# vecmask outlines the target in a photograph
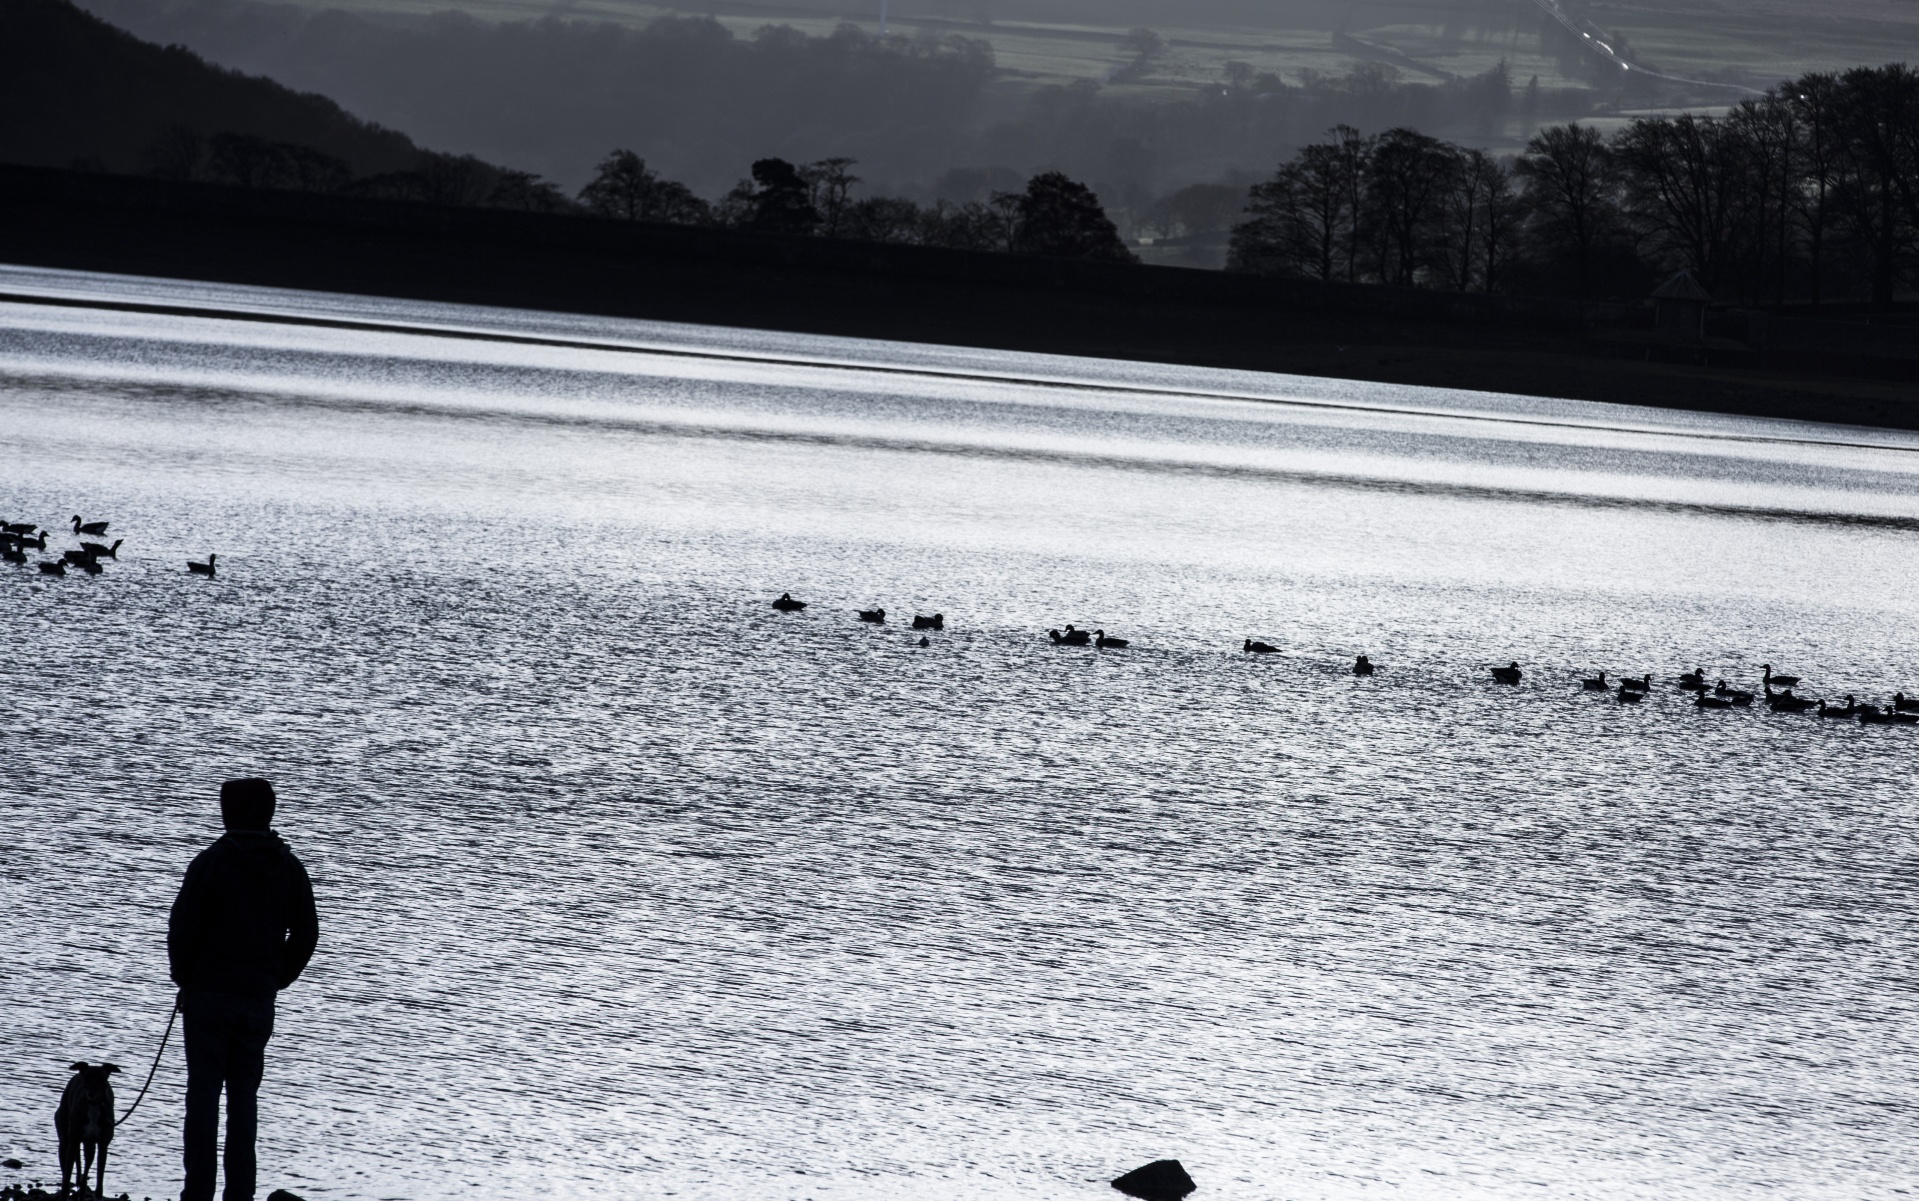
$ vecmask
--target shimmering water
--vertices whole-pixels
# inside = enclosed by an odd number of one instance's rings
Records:
[[[186,859],[214,833],[218,780],[258,771],[282,787],[281,829],[316,875],[324,936],[310,975],[283,998],[264,1099],[263,1183],[312,1197],[1099,1198],[1123,1168],[1177,1155],[1213,1198],[1887,1198],[1919,1181],[1914,776],[1919,730],[1688,707],[1669,681],[1692,665],[1753,687],[1766,660],[1819,696],[1919,691],[1919,437],[1360,384],[10,270],[0,290],[122,306],[0,302],[0,518],[106,518],[127,543],[100,578],[0,571],[5,618],[0,1149],[53,1176],[51,1113],[70,1058],[114,1058],[138,1081],[166,1016],[165,912]],[[145,1196],[175,1192],[182,1064],[177,1047],[118,1143],[110,1182]],[[1598,668],[1663,679],[1639,709],[1576,688]],[[1123,653],[1053,647],[1040,632],[1069,621],[1133,639]],[[902,625],[917,610],[947,618],[925,650]],[[1492,686],[1484,668],[1516,658],[1529,670],[1519,689]],[[130,311],[126,306],[215,306],[253,320]],[[767,601],[788,589],[812,608],[783,617]],[[1345,673],[1361,650],[1383,666],[1372,681]],[[183,568],[217,551],[214,581]]]

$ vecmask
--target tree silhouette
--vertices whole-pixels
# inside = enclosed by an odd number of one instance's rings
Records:
[[[1514,162],[1515,173],[1524,181],[1526,198],[1537,219],[1535,227],[1550,249],[1569,253],[1575,266],[1577,293],[1583,299],[1589,295],[1595,257],[1600,245],[1614,225],[1617,211],[1612,152],[1597,130],[1574,123],[1544,129],[1529,141],[1525,152]]]
[[[812,189],[807,180],[791,162],[777,158],[756,160],[751,166],[752,186],[741,198],[746,201],[743,224],[756,231],[791,234],[808,234],[814,232],[821,222],[820,214],[811,201]]]
[[[706,219],[709,207],[684,185],[661,177],[650,169],[642,158],[628,149],[615,149],[597,167],[595,177],[579,192],[579,200],[589,211],[597,215],[633,221],[696,223]]]
[[[1032,177],[1017,202],[1018,228],[1015,245],[1021,252],[1054,257],[1137,261],[1121,240],[1116,228],[1090,189],[1055,170]]]

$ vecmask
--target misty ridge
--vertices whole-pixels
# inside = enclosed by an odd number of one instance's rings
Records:
[[[1618,98],[1586,88],[1546,87],[1499,64],[1468,78],[1415,78],[1389,61],[1359,61],[1342,73],[1302,70],[1287,77],[1230,59],[1203,83],[1139,95],[1114,86],[1151,79],[1175,49],[1145,27],[1116,38],[1105,78],[1010,91],[989,41],[962,33],[925,31],[885,37],[851,22],[815,35],[773,22],[743,35],[709,16],[663,16],[640,26],[554,17],[528,21],[485,21],[455,11],[407,18],[227,0],[88,0],[87,9],[152,41],[184,44],[214,61],[317,92],[429,145],[538,174],[570,192],[583,185],[611,147],[630,148],[656,169],[712,199],[734,184],[749,162],[772,155],[796,162],[845,157],[858,160],[867,192],[922,200],[979,201],[1035,173],[1056,169],[1090,184],[1126,227],[1157,200],[1192,183],[1248,183],[1282,154],[1340,123],[1372,131],[1404,125],[1441,135],[1484,139],[1541,121],[1579,116]],[[1569,33],[1541,17],[1539,33],[1573,73],[1604,74]]]

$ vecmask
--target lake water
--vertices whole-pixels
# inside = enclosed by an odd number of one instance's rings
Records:
[[[130,1101],[166,1020],[165,913],[187,859],[216,834],[218,781],[260,772],[281,788],[279,827],[315,875],[324,934],[311,970],[283,999],[263,1098],[262,1183],[313,1198],[1105,1198],[1118,1171],[1173,1155],[1213,1198],[1892,1198],[1919,1183],[1918,729],[1692,707],[1671,682],[1692,666],[1756,689],[1764,661],[1825,698],[1919,688],[1919,436],[1320,380],[7,269],[0,277],[0,517],[46,525],[105,518],[126,544],[99,578],[6,567],[0,933],[6,952],[0,1150],[55,1178],[51,1116],[69,1059],[115,1059]],[[171,1046],[150,1099],[117,1138],[108,1185],[140,1196],[176,1194],[183,1059]],[[1660,680],[1638,708],[1578,688],[1597,669]],[[1132,640],[1124,652],[1053,646],[1043,631],[1070,622]],[[947,626],[922,649],[906,621],[937,610]],[[1525,683],[1499,688],[1486,667],[1518,659]],[[790,617],[768,607],[785,590],[811,604]],[[216,579],[184,571],[215,551]]]

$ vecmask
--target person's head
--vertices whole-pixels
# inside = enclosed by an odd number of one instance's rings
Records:
[[[275,808],[276,795],[270,782],[262,778],[245,778],[225,781],[221,788],[221,807],[224,824],[228,830],[266,830],[270,828]]]

